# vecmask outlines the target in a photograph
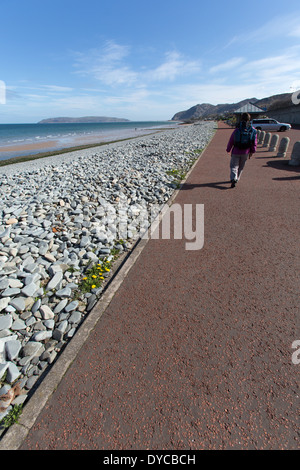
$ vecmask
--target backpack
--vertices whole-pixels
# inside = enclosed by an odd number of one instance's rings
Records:
[[[255,141],[256,131],[252,126],[247,126],[245,122],[242,122],[236,130],[234,137],[234,146],[238,148],[243,149],[249,148],[253,145]]]

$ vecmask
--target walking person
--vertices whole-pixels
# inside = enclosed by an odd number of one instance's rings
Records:
[[[248,158],[250,158],[256,152],[257,142],[257,131],[251,126],[250,122],[251,116],[247,113],[243,113],[241,119],[239,126],[234,130],[229,140],[226,151],[231,153],[230,170],[230,174],[231,188],[234,188],[240,178],[245,165]]]

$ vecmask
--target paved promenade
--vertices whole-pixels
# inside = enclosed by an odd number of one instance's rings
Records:
[[[51,386],[50,374],[20,421],[3,439],[4,443],[22,449],[176,450],[229,449],[298,449],[300,444],[299,427],[299,387],[300,365],[292,362],[292,343],[300,338],[299,304],[300,168],[290,166],[261,146],[247,163],[240,182],[231,190],[229,180],[229,156],[225,150],[232,130],[222,123],[211,142],[191,172],[173,202],[184,208],[186,204],[204,204],[204,247],[198,250],[186,250],[186,239],[151,239],[132,255],[131,269],[122,276],[104,311],[98,305],[92,313],[98,319],[78,350],[66,349],[69,365],[60,367],[60,359],[54,367],[52,381],[61,373],[56,389],[43,405],[43,399]],[[291,137],[290,152],[295,141],[300,139],[300,129],[279,135]],[[79,342],[80,330],[71,342]]]

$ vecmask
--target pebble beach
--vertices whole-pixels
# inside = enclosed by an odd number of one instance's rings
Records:
[[[129,252],[179,185],[180,176],[187,172],[214,135],[215,122],[204,121],[196,125],[187,125],[126,141],[7,166],[0,169],[0,435],[5,429],[5,419],[14,407],[24,404],[65,345],[74,335],[88,314],[101,299],[101,295],[112,275],[116,261]]]

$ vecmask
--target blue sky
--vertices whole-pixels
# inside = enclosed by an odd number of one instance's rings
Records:
[[[0,55],[0,83],[5,90],[5,103],[0,93],[0,123],[17,123],[36,122],[44,118],[60,116],[86,116],[93,115],[119,117],[134,120],[169,120],[175,113],[200,103],[231,103],[254,97],[259,98],[300,89],[300,1],[264,0],[247,2],[235,1],[165,0],[146,2],[134,0],[38,0],[10,0],[1,4]]]

